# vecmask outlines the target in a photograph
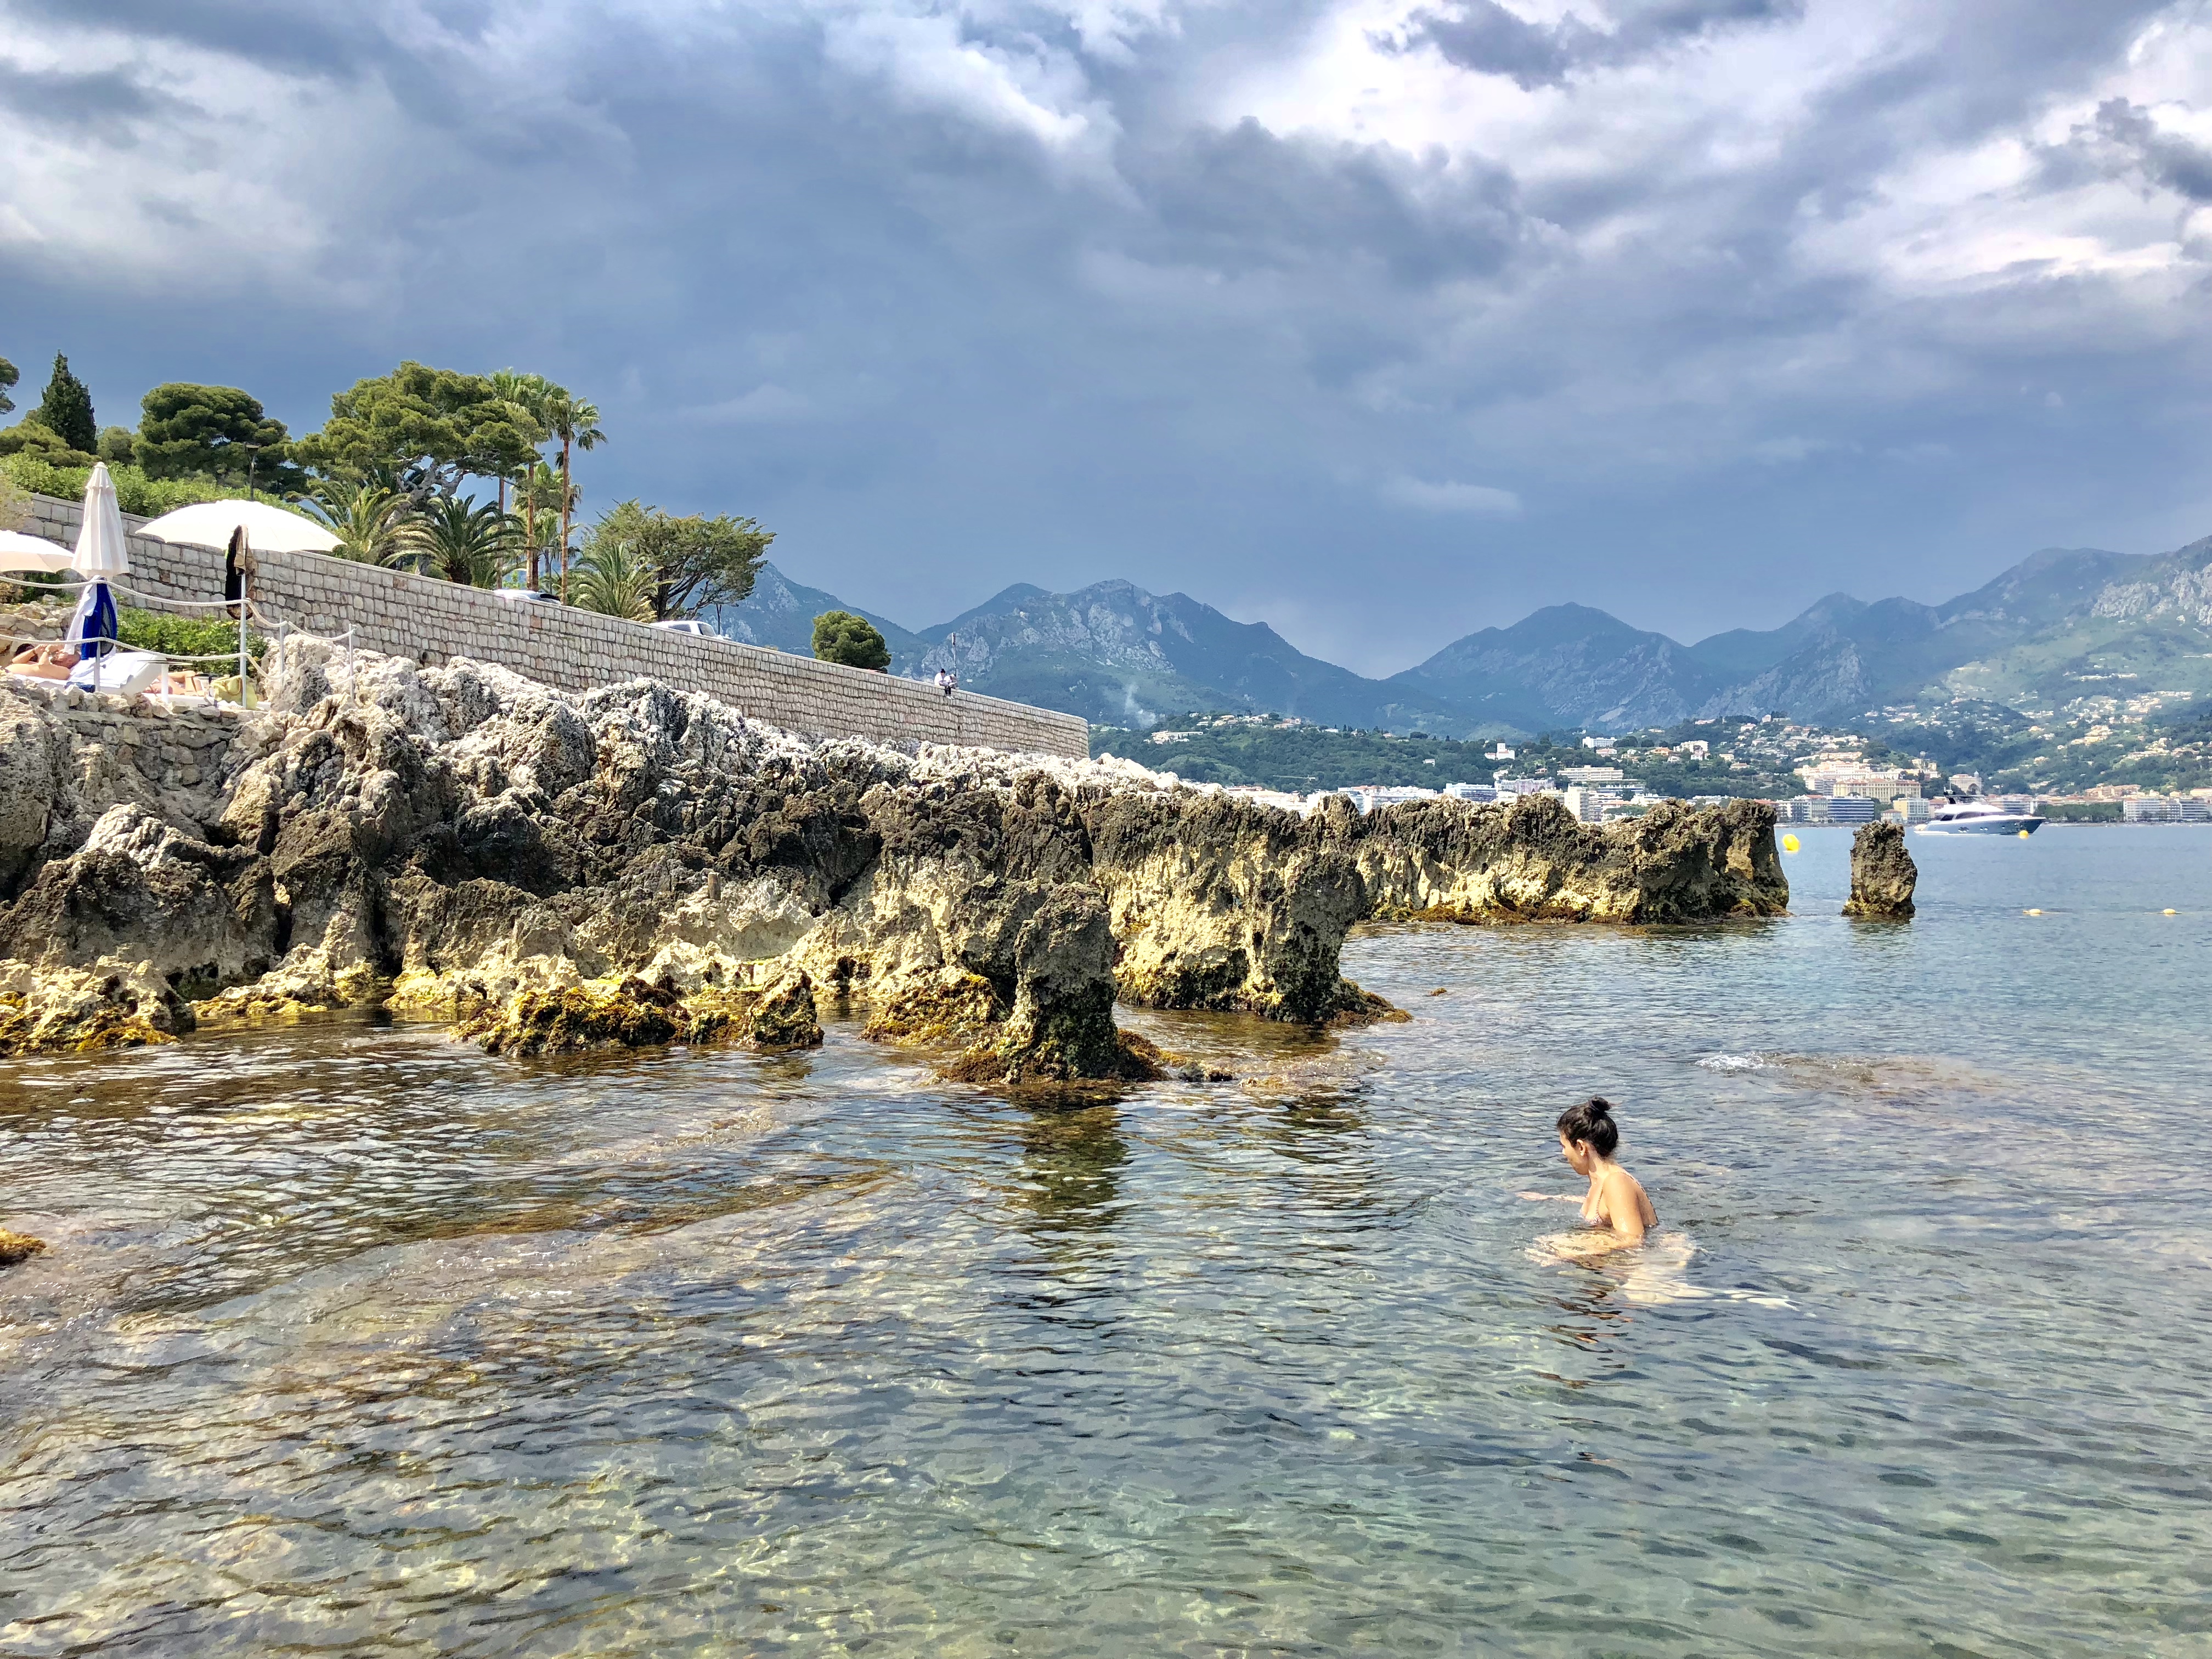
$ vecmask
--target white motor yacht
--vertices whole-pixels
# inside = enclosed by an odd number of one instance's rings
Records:
[[[2047,821],[2036,813],[2008,811],[1999,804],[1980,799],[1963,799],[1936,804],[1927,822],[1916,827],[1920,834],[2030,835]]]

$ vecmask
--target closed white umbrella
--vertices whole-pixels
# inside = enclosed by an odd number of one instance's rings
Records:
[[[82,518],[76,544],[73,569],[87,578],[115,578],[129,574],[127,544],[114,486],[105,462],[94,465],[85,493]]]
[[[137,533],[158,540],[220,549],[227,547],[235,529],[245,527],[250,545],[258,551],[331,551],[338,546],[338,538],[304,517],[270,503],[248,501],[223,501],[188,505],[156,518],[141,528]]]
[[[56,574],[73,569],[75,556],[68,548],[46,538],[17,532],[0,532],[0,571]]]
[[[72,567],[87,582],[65,635],[84,656],[102,655],[112,648],[118,634],[116,609],[107,580],[128,574],[128,550],[115,489],[106,464],[95,463],[88,483]]]

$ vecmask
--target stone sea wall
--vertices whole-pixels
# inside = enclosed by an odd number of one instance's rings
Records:
[[[356,647],[435,667],[458,659],[500,664],[544,684],[577,692],[643,678],[708,696],[748,716],[810,738],[859,737],[883,744],[917,741],[1078,757],[1088,755],[1088,726],[1078,717],[959,690],[949,699],[927,684],[734,642],[697,638],[550,603],[506,599],[487,591],[314,553],[256,552],[248,588],[264,614],[315,635],[351,635]],[[220,550],[166,544],[132,535],[129,586],[170,599],[223,599],[224,556]],[[31,532],[72,542],[82,510],[74,503],[33,496]],[[126,531],[146,522],[126,515]]]

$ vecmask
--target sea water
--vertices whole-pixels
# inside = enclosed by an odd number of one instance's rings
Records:
[[[838,1020],[812,1056],[669,1053],[530,1064],[488,1058],[422,1027],[307,1026],[97,1060],[11,1063],[0,1103],[0,1219],[52,1245],[0,1279],[0,1654],[59,1655],[2203,1655],[2212,1650],[2212,1224],[2207,1197],[2212,834],[2185,828],[2052,828],[2030,842],[1917,836],[1922,912],[1909,926],[1842,921],[1846,831],[1803,833],[1789,919],[1686,930],[1391,927],[1356,938],[1346,968],[1413,1021],[1322,1036],[1224,1018],[1128,1016],[1157,1039],[1238,1072],[1237,1085],[1159,1085],[1110,1104],[1052,1109],[948,1085]],[[1550,1127],[1565,1103],[1606,1093],[1665,1229],[1647,1249],[1580,1262],[1536,1247],[1573,1215],[1519,1191],[1574,1192]]]

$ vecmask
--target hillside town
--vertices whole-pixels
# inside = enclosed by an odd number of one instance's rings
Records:
[[[1194,785],[1305,812],[1331,794],[1346,794],[1364,811],[1398,802],[1445,797],[1486,803],[1543,793],[1559,795],[1579,821],[1597,824],[1638,816],[1663,799],[1710,804],[1747,797],[1771,801],[1784,823],[1856,825],[1887,818],[1907,826],[1925,823],[1940,801],[1980,799],[2060,823],[2212,823],[2212,786],[2154,787],[2127,781],[2037,787],[2017,770],[1948,763],[1976,746],[1959,735],[1972,731],[1971,715],[1946,727],[1899,708],[1869,721],[1865,732],[1790,721],[1785,715],[1695,720],[1635,734],[1550,733],[1532,742],[1474,744],[1318,726],[1296,718],[1238,713],[1194,714],[1146,733],[1094,730],[1093,752],[1126,754]],[[2186,768],[2203,745],[2203,734],[2143,732],[2167,701],[2155,695],[2028,727],[2029,742],[2081,757],[2087,751],[2123,750]],[[1311,767],[1303,789],[1291,775],[1301,764]],[[1364,768],[1365,775],[1328,776],[1329,771]]]

